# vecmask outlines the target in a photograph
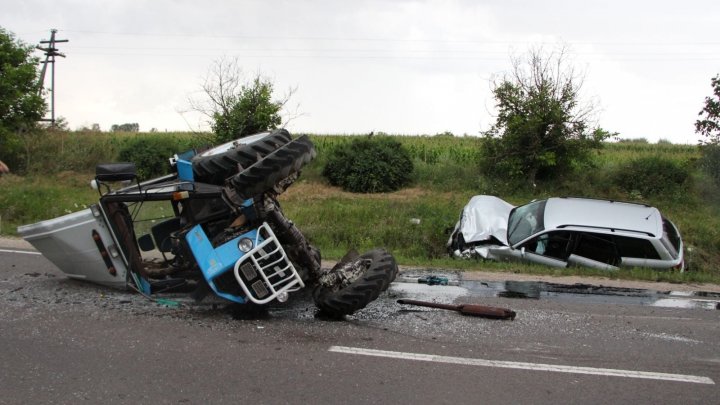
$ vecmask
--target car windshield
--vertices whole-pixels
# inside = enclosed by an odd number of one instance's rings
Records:
[[[516,208],[511,211],[508,224],[508,243],[512,246],[541,231],[544,229],[544,213],[547,200],[533,202]]]

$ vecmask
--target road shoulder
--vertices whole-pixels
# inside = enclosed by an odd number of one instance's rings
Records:
[[[612,287],[646,289],[660,291],[677,291],[688,292],[697,291],[720,292],[720,284],[688,283],[684,284],[676,283],[629,280],[620,280],[601,277],[561,276],[535,275],[504,272],[474,271],[463,271],[458,273],[461,280],[491,281],[534,281],[563,284],[583,284]],[[0,249],[35,250],[33,246],[21,238],[2,236],[0,240]],[[411,267],[401,266],[401,271],[408,272],[441,273],[449,270],[434,270]],[[323,261],[323,267],[332,267],[335,263],[331,261]]]

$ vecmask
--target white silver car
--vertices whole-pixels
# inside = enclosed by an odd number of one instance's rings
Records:
[[[448,248],[455,257],[476,257],[495,260],[515,260],[557,267],[574,265],[614,271],[620,267],[643,267],[684,271],[683,243],[679,232],[673,223],[661,215],[658,209],[644,204],[605,200],[563,197],[536,201],[516,207],[495,196],[480,195],[472,198],[466,206],[448,242]]]

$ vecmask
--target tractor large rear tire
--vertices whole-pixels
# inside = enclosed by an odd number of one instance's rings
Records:
[[[228,182],[239,196],[245,199],[254,197],[274,188],[278,183],[293,174],[299,173],[303,166],[310,162],[317,155],[314,146],[307,136],[303,135],[279,148],[231,178]]]
[[[355,279],[338,286],[325,286],[321,284],[316,287],[313,293],[313,297],[316,305],[323,314],[333,317],[340,317],[351,314],[365,307],[377,298],[381,292],[385,291],[398,274],[398,268],[393,256],[384,249],[374,249],[354,259],[349,263],[343,266],[338,270],[359,265],[359,271],[355,275]]]
[[[249,167],[287,143],[291,141],[291,135],[286,129],[280,129],[269,133],[263,137],[251,143],[238,145],[220,153],[213,153],[212,149],[192,158],[193,176],[196,181],[212,184],[222,185],[226,179],[238,173],[239,167],[245,168]]]

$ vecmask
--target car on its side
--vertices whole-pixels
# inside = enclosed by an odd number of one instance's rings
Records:
[[[524,205],[516,207],[495,196],[480,195],[473,197],[465,207],[448,241],[448,249],[453,256],[466,258],[475,257],[494,260],[514,260],[557,267],[580,266],[606,270],[615,270],[621,267],[641,267],[685,271],[683,242],[677,227],[654,207],[638,203],[571,197],[557,197],[534,201]]]

